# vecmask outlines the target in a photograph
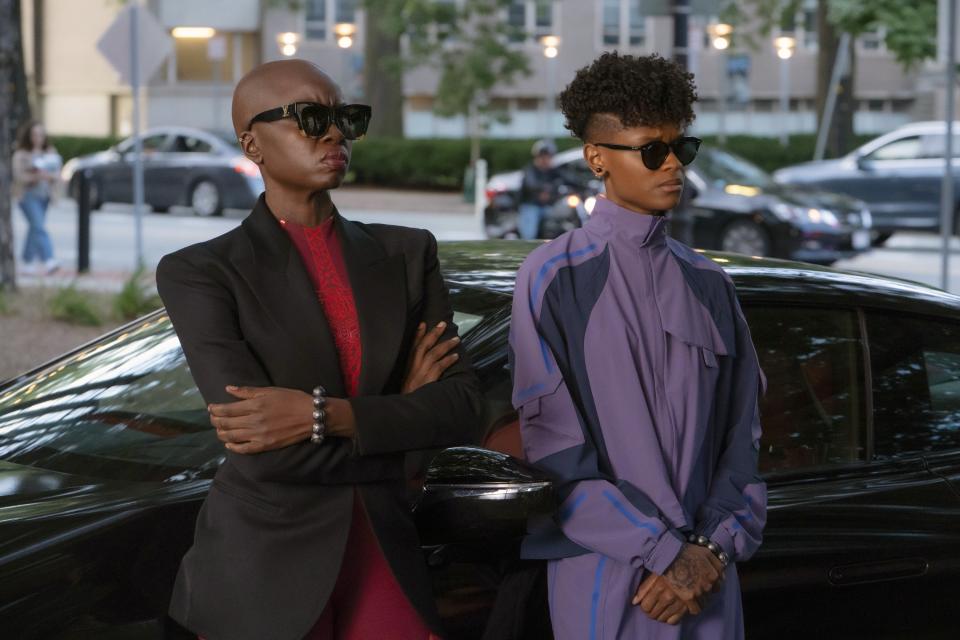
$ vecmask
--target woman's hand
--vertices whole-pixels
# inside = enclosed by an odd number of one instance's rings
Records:
[[[237,402],[208,405],[211,424],[215,427],[218,437],[231,452],[246,454],[258,453],[282,448],[308,439],[312,435],[313,416],[313,396],[298,390],[273,387],[244,387],[226,386],[227,392],[238,398]],[[355,433],[355,420],[350,402],[344,399],[328,397],[326,406],[325,435],[335,437],[352,437]]]
[[[460,342],[460,338],[456,336],[443,342],[438,342],[446,327],[446,322],[440,322],[431,330],[427,332],[425,323],[419,324],[411,352],[409,366],[402,387],[402,393],[407,394],[428,383],[438,380],[447,368],[454,364],[460,358],[458,353],[450,353]]]

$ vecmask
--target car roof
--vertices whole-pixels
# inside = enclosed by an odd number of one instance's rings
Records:
[[[734,281],[740,298],[746,303],[760,299],[800,305],[816,303],[844,307],[863,305],[897,311],[957,314],[960,310],[960,297],[923,284],[877,275],[829,268],[805,263],[719,252],[696,250],[703,256],[721,265]],[[513,293],[516,271],[526,257],[541,242],[511,240],[440,242],[440,258],[447,281],[453,284],[484,289],[507,296]]]

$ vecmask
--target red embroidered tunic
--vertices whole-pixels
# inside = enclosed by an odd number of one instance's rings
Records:
[[[355,302],[339,240],[335,232],[334,221],[332,217],[315,227],[309,227],[288,221],[281,221],[281,225],[288,234],[301,256],[308,272],[328,323],[338,355],[348,398],[356,396],[359,390],[362,351],[359,322]]]

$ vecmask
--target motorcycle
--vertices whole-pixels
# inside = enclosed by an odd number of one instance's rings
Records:
[[[592,185],[578,187],[570,184],[559,184],[556,189],[556,198],[541,219],[537,236],[538,239],[553,239],[568,231],[582,226],[589,217],[596,200],[596,187]],[[516,239],[520,237],[518,229],[519,215],[516,204],[512,202],[490,207],[488,211],[486,226],[487,238]]]

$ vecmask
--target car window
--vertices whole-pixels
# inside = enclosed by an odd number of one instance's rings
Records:
[[[567,181],[573,184],[580,185],[587,185],[591,180],[595,180],[596,177],[587,165],[583,158],[578,158],[574,160],[558,166],[558,169]]]
[[[936,319],[883,313],[867,313],[867,320],[873,385],[875,452],[880,457],[960,448],[960,324]]]
[[[940,159],[944,158],[946,136],[942,134],[924,135],[921,140],[921,157],[928,159]],[[953,157],[960,157],[960,135],[954,135],[953,139],[952,154]]]
[[[199,138],[181,135],[176,137],[173,148],[173,152],[186,153],[192,152],[199,153],[210,153],[213,147],[207,142]]]
[[[206,406],[195,386],[168,317],[156,314],[107,336],[0,391],[0,460],[100,478],[135,481],[171,481],[210,476],[222,460],[223,450],[207,420]]]
[[[763,432],[759,459],[761,472],[785,471],[862,461],[866,459],[865,436],[866,432],[862,342],[860,337],[858,316],[855,311],[792,307],[746,307],[745,311],[761,366],[767,378],[767,391],[760,401],[760,413]]]
[[[866,159],[873,161],[888,160],[911,160],[923,157],[924,152],[920,137],[918,136],[903,138],[891,142],[884,145],[867,155]]]
[[[695,160],[693,165],[706,181],[719,188],[732,184],[762,187],[770,187],[773,183],[772,178],[759,167],[740,157],[717,149],[703,149]]]
[[[155,152],[163,149],[168,136],[165,134],[154,134],[143,139],[142,147],[144,152]],[[117,148],[121,153],[133,152],[134,148],[134,140],[131,138],[122,142]]]

